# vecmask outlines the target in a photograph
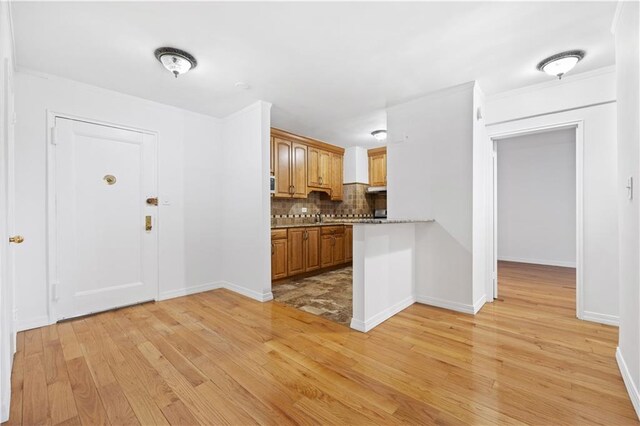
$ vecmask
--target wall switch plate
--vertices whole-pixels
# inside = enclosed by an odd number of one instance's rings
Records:
[[[302,213],[307,213],[308,209],[306,207],[302,207],[301,210]]]

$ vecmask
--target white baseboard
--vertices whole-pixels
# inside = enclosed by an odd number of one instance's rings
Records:
[[[350,327],[358,331],[367,332],[375,327],[416,302],[416,297],[410,296],[405,299],[380,312],[372,317],[365,321],[352,318]]]
[[[418,303],[420,303],[437,307],[456,311],[464,313],[473,314],[477,313],[475,305],[469,304],[465,304],[457,302],[426,296],[419,296],[416,298]],[[481,299],[475,303],[478,303],[478,311],[484,303]]]
[[[48,316],[42,316],[24,320],[17,320],[15,323],[16,332],[18,332],[50,325],[51,323]]]
[[[521,263],[534,264],[552,266],[558,266],[563,267],[576,268],[576,262],[566,261],[562,261],[543,259],[520,258],[516,257],[503,256],[499,256],[497,260],[501,261],[516,262]]]
[[[264,294],[226,281],[217,281],[219,282],[207,283],[182,289],[174,290],[162,293],[160,296],[160,300],[165,300],[194,294],[217,289],[224,288],[261,302],[265,302],[273,299],[273,294],[270,292]]]
[[[257,291],[228,282],[221,282],[222,287],[253,299],[261,302],[265,302],[269,301],[273,299],[273,295],[271,291],[263,293],[257,292]]]
[[[223,287],[223,282],[214,282],[212,283],[206,283],[195,286],[179,289],[167,291],[160,294],[159,299],[160,301],[194,294],[221,288]]]
[[[603,324],[615,326],[619,326],[619,316],[617,316],[606,314],[597,313],[597,312],[584,311],[580,319]]]
[[[480,310],[484,305],[486,302],[486,295],[484,295],[476,301],[473,305],[473,314],[475,314],[480,311]]]
[[[622,354],[619,347],[616,350],[616,359],[625,385],[631,401],[634,408],[639,419],[640,419],[640,394],[637,387],[632,378]]]

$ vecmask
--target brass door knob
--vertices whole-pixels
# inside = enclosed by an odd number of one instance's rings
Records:
[[[15,235],[17,236],[10,237],[9,240],[10,243],[20,244],[21,243],[24,241],[24,237],[23,237],[19,235]]]

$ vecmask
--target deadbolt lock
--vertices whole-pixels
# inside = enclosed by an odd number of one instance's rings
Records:
[[[146,202],[148,205],[152,205],[157,206],[158,204],[158,198],[156,197],[151,197],[153,198],[148,198],[147,197]]]

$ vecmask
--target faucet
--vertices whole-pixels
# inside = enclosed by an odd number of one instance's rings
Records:
[[[322,217],[320,212],[317,212],[315,215],[315,219],[316,223],[321,223],[322,221]]]

